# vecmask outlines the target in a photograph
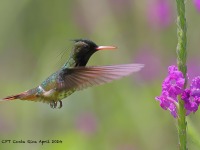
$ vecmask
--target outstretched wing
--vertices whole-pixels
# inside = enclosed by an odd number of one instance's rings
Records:
[[[97,85],[99,85],[110,82],[114,80],[119,79],[132,73],[135,72],[139,71],[145,65],[141,64],[123,64],[123,65],[103,66],[86,67],[82,67],[68,68],[63,71],[60,75],[61,78],[63,82],[60,82],[58,85],[58,90],[68,90],[72,89],[79,90],[92,86]]]

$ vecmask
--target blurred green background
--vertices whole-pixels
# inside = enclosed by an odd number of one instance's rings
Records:
[[[104,65],[130,63],[144,63],[145,67],[142,71],[133,75],[112,83],[92,88],[77,92],[63,100],[63,109],[51,109],[48,105],[37,102],[19,101],[21,100],[0,103],[0,149],[11,149],[18,150],[25,149],[34,150],[39,149],[96,150],[172,150],[178,149],[176,122],[168,111],[163,111],[154,98],[160,94],[162,81],[167,73],[167,66],[176,63],[176,46],[177,42],[176,33],[176,6],[174,0],[146,0],[142,1],[126,0],[103,0],[99,1],[85,0],[66,1],[62,0],[52,1],[42,0],[20,0],[16,1],[6,0],[0,0],[0,98],[21,92],[36,86],[41,83],[44,79],[59,68],[67,59],[73,43],[69,40],[79,38],[88,38],[100,45],[116,45],[119,49],[115,51],[105,51],[96,53],[90,60],[88,65]],[[200,32],[199,28],[200,24],[200,13],[195,7],[192,1],[187,1],[186,6],[188,26],[188,71],[191,78],[200,74],[199,46]],[[200,132],[200,112],[196,112],[196,115],[191,114],[190,118],[196,128],[197,132]],[[58,140],[63,143],[41,145],[40,143],[34,144],[27,143],[27,140],[37,141],[42,140]],[[2,140],[22,140],[26,142],[25,144],[2,143]],[[190,149],[197,150],[198,148],[190,137],[188,144]]]

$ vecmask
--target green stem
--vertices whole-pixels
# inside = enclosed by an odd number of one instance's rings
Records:
[[[187,138],[186,127],[187,123],[186,122],[186,118],[185,116],[186,112],[184,108],[184,102],[179,96],[179,103],[178,118],[178,128],[179,144],[179,149],[182,150],[187,150]]]
[[[185,13],[185,4],[184,0],[176,0],[177,6],[177,35],[178,39],[177,50],[177,62],[179,70],[182,72],[185,78],[185,82],[184,87],[185,89],[187,85],[187,80],[186,76],[187,70],[186,62],[187,58],[187,53],[186,49],[187,39],[186,33],[187,31]],[[182,150],[187,150],[187,142],[186,125],[187,125],[186,120],[186,111],[184,107],[184,101],[183,101],[180,96],[178,100],[179,105],[178,114],[178,127],[179,145],[179,149]]]

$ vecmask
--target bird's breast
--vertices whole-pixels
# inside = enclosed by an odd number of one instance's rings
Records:
[[[60,91],[58,94],[58,99],[61,100],[67,97],[76,91],[74,90],[66,90],[68,91],[64,90],[66,91]]]

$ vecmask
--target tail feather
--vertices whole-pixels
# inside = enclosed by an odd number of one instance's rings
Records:
[[[33,101],[38,98],[36,97],[35,93],[37,92],[36,88],[33,89],[31,89],[27,91],[25,91],[21,93],[14,95],[8,96],[2,99],[0,99],[0,101],[6,101],[18,99],[23,100],[29,100]]]
[[[2,99],[3,100],[11,100],[20,99],[22,95],[21,92],[20,94],[9,96]]]
[[[17,95],[10,96],[0,99],[0,102],[4,102],[10,100],[12,100],[19,99],[21,94],[17,94]]]
[[[0,101],[5,101],[19,99],[23,99],[27,94],[27,92],[23,92],[15,95],[8,96],[2,99],[0,99]]]

